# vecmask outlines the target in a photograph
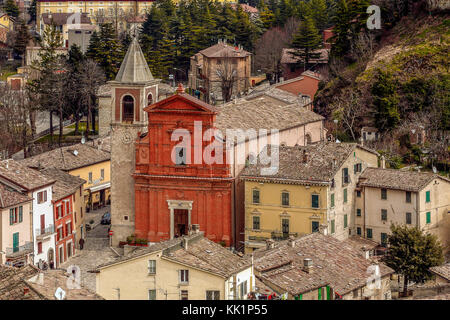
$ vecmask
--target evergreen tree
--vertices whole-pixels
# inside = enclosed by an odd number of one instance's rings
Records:
[[[327,7],[326,0],[311,0],[310,5],[311,7],[312,17],[314,20],[316,27],[320,30],[318,31],[323,31],[327,26],[328,19],[327,12]]]
[[[269,29],[275,25],[276,19],[275,21],[275,16],[272,10],[269,9],[264,0],[261,0],[260,3],[259,7],[260,13],[260,18],[262,22],[265,29]]]
[[[24,65],[25,53],[27,45],[31,37],[29,33],[28,27],[25,22],[24,20],[20,19],[16,28],[17,32],[14,40],[14,44],[13,48],[16,53],[22,56],[22,65]]]
[[[297,32],[294,36],[293,41],[291,47],[296,49],[293,54],[295,57],[300,58],[303,64],[305,70],[307,66],[311,59],[316,59],[320,57],[320,53],[314,52],[321,47],[322,39],[318,32],[317,28],[315,27],[313,19],[308,15],[300,24]]]
[[[3,9],[9,16],[16,18],[18,17],[20,13],[19,9],[14,0],[7,0],[4,2]]]
[[[386,131],[396,127],[400,120],[400,114],[398,106],[399,102],[397,92],[397,85],[393,78],[392,74],[379,70],[376,76],[376,80],[372,86],[371,91],[373,98],[374,109],[376,110],[375,117],[375,121],[377,128],[381,131]]]
[[[394,269],[396,273],[404,275],[404,293],[407,294],[407,287],[410,280],[417,282],[422,282],[431,278],[431,274],[429,268],[442,264],[444,261],[442,250],[442,246],[435,235],[425,233],[416,227],[412,228],[405,225],[401,226],[392,225],[391,230],[392,234],[388,237],[388,250],[385,261],[388,266]]]

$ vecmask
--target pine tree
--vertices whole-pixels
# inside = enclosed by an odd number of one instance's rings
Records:
[[[28,26],[26,24],[24,20],[20,19],[18,23],[18,26],[16,26],[17,32],[15,37],[14,44],[13,48],[16,53],[22,56],[22,65],[24,65],[25,54],[26,48],[31,37],[28,30]]]
[[[312,16],[314,20],[316,27],[320,30],[318,31],[323,31],[327,26],[328,17],[327,14],[327,7],[326,0],[311,0],[310,4],[311,8]]]
[[[275,15],[272,10],[269,9],[269,8],[264,1],[265,0],[261,0],[260,3],[259,7],[260,13],[260,18],[262,22],[265,29],[269,29],[274,26],[276,21],[275,19]]]
[[[311,59],[316,59],[320,57],[320,53],[314,52],[321,47],[322,39],[320,36],[312,18],[308,15],[300,24],[297,32],[294,36],[293,41],[291,47],[296,49],[293,54],[296,57],[302,59],[303,64],[305,70],[307,66]]]

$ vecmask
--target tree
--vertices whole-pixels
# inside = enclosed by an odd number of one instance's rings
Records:
[[[30,21],[28,22],[36,21],[36,14],[37,6],[36,4],[37,0],[32,0],[32,1],[29,8],[28,9],[28,13],[30,16]]]
[[[392,225],[391,230],[392,234],[388,238],[388,242],[389,248],[385,260],[386,264],[390,267],[394,269],[396,273],[404,275],[404,294],[406,295],[409,281],[422,282],[430,278],[429,268],[435,266],[442,264],[444,260],[442,250],[442,246],[435,235],[426,234],[417,227],[409,227],[405,225],[400,226]]]
[[[301,21],[299,28],[297,32],[294,37],[292,44],[292,48],[296,49],[293,53],[294,57],[300,58],[304,65],[304,69],[306,70],[306,66],[310,61],[312,59],[318,59],[321,53],[315,52],[321,46],[322,40],[314,23],[313,19],[308,15],[305,20]]]
[[[233,91],[233,88],[237,80],[237,73],[236,66],[233,62],[233,58],[226,54],[221,60],[221,64],[217,68],[216,72],[221,83],[222,99],[226,102],[230,102]]]
[[[3,10],[10,16],[16,18],[18,17],[20,13],[19,9],[14,0],[6,0],[3,6]]]
[[[22,56],[22,65],[24,65],[25,61],[25,54],[27,45],[31,37],[28,30],[28,27],[23,19],[20,19],[18,23],[17,30],[15,36],[13,48],[16,53]]]
[[[256,45],[255,54],[255,67],[270,75],[278,82],[278,79],[282,72],[281,65],[281,60],[283,48],[285,48],[289,41],[288,40],[289,38],[285,31],[278,27],[270,29],[263,34],[261,38],[257,41]]]
[[[398,108],[399,101],[397,93],[397,84],[392,74],[386,71],[378,69],[377,71],[376,80],[372,86],[371,91],[373,98],[373,104],[376,111],[375,116],[375,122],[378,129],[382,132],[395,128],[400,120],[400,114]]]

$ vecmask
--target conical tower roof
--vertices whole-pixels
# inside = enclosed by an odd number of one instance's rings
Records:
[[[134,37],[123,60],[119,71],[116,76],[115,81],[123,83],[143,83],[154,80],[143,53],[139,44],[136,37]]]

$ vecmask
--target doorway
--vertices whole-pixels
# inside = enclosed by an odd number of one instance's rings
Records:
[[[188,234],[188,210],[186,209],[174,209],[174,227],[175,237],[183,236]]]

